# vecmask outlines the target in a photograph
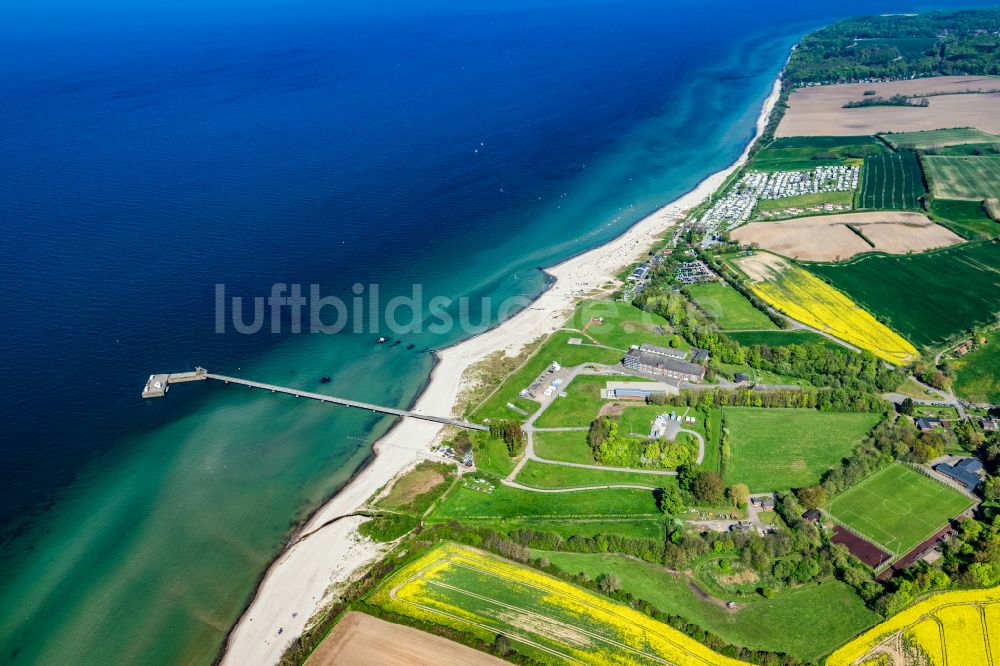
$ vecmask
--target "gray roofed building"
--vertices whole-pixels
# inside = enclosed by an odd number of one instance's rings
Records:
[[[628,352],[623,360],[623,365],[627,368],[641,372],[665,376],[684,381],[699,382],[704,378],[705,368],[696,364],[670,357],[634,348]]]
[[[977,458],[969,457],[950,465],[942,463],[934,466],[934,470],[964,485],[968,490],[972,491],[976,489],[981,481],[980,473],[983,468],[982,464]]]
[[[644,343],[639,346],[640,351],[682,360],[687,357],[687,352],[675,349],[662,347],[655,345]]]

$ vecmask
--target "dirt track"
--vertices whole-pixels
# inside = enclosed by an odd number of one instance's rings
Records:
[[[732,239],[797,259],[812,261],[828,261],[845,260],[861,253],[878,251],[895,254],[924,251],[958,243],[963,240],[948,229],[934,223],[924,215],[911,212],[893,212],[880,211],[831,215],[811,216],[771,222],[756,222],[740,227],[731,233]]]
[[[307,666],[355,666],[361,664],[378,664],[382,666],[505,666],[507,662],[452,641],[405,626],[393,624],[359,612],[351,612],[345,615],[306,662]]]
[[[974,127],[990,133],[1000,133],[1000,93],[940,95],[929,97],[929,106],[925,108],[880,106],[844,109],[845,102],[863,100],[865,90],[875,90],[877,95],[888,98],[897,93],[915,95],[946,91],[983,90],[1000,89],[1000,77],[971,76],[967,77],[936,77],[884,83],[841,84],[797,89],[790,95],[788,108],[775,136],[855,136],[887,131],[914,131],[961,127]]]

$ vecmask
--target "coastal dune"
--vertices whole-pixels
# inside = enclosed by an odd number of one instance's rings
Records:
[[[423,458],[442,430],[439,424],[405,418],[375,444],[373,461],[314,515],[268,569],[253,600],[229,636],[222,663],[232,665],[268,665],[276,663],[287,645],[307,627],[310,619],[328,603],[331,586],[344,581],[380,555],[383,547],[359,537],[357,527],[364,519],[355,516],[337,520],[354,512],[379,488]],[[746,161],[752,141],[735,163],[705,179],[691,191],[643,219],[618,238],[548,269],[555,282],[525,309],[493,329],[441,351],[429,383],[417,401],[413,411],[435,414],[451,413],[459,395],[465,369],[498,350],[515,356],[526,343],[558,329],[581,296],[603,288],[622,267],[638,259],[663,231],[715,191],[732,172]],[[757,120],[757,136],[761,133],[780,92],[780,81],[776,80]]]

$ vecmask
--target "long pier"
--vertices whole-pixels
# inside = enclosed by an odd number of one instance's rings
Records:
[[[489,431],[488,426],[468,422],[453,418],[431,415],[347,399],[329,395],[285,387],[208,372],[200,367],[193,371],[178,373],[168,373],[154,374],[150,376],[142,392],[142,398],[164,397],[172,384],[194,381],[213,380],[240,385],[303,398],[400,417],[412,418],[474,430]]]

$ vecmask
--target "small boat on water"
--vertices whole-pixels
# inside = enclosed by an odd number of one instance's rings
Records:
[[[377,341],[378,344],[382,344],[386,342],[388,338],[384,337],[379,337]]]

